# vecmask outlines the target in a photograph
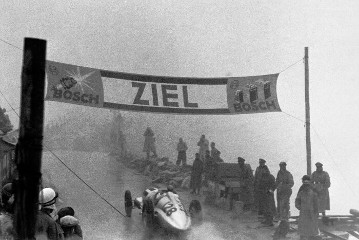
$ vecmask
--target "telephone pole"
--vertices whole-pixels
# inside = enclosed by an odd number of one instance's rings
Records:
[[[18,172],[18,176],[15,180],[15,207],[14,224],[17,235],[16,239],[35,239],[35,230],[36,218],[38,210],[38,206],[39,186],[41,178],[41,163],[42,151],[43,129],[44,105],[45,72],[46,60],[46,41],[41,39],[25,38],[23,56],[23,64],[21,78],[21,105],[19,133],[18,143],[16,147],[16,163]]]

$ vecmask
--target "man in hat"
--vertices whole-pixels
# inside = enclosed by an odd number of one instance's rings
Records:
[[[280,162],[279,167],[280,165],[280,169],[278,172],[276,180],[277,198],[277,217],[281,220],[288,220],[289,216],[290,204],[290,197],[292,193],[292,188],[294,184],[293,176],[292,175],[286,168],[287,164],[284,162]]]
[[[261,223],[267,226],[273,226],[273,219],[275,212],[275,208],[274,193],[273,193],[276,187],[275,181],[275,177],[271,174],[267,166],[264,166],[261,175],[261,177],[258,183],[258,187],[259,211],[261,211],[264,216],[264,221]]]
[[[297,196],[295,200],[295,207],[300,211],[299,215],[298,224],[298,232],[300,236],[300,239],[312,239],[319,234],[318,225],[318,201],[317,194],[313,190],[311,186],[311,179],[309,175],[305,175],[302,177],[302,181],[303,185],[300,188],[298,192]]]
[[[259,161],[259,165],[256,169],[254,176],[254,207],[257,211],[258,209],[258,215],[263,215],[263,210],[261,209],[259,209],[259,192],[258,185],[261,178],[263,172],[266,171],[267,165],[266,167],[266,162],[265,160],[260,158]]]
[[[253,200],[253,190],[254,178],[252,169],[250,165],[245,163],[245,159],[241,157],[238,157],[239,172],[240,184],[240,199],[244,204],[243,209],[244,211],[249,210],[252,208]]]
[[[64,238],[62,229],[60,225],[56,221],[58,216],[57,213],[56,205],[55,205],[58,194],[51,188],[45,188],[40,191],[39,196],[39,211],[37,216],[36,229],[36,237],[38,238],[45,237],[51,240],[59,240]]]
[[[325,171],[323,171],[323,164],[319,162],[318,162],[314,165],[316,165],[316,169],[317,170],[312,173],[312,182],[314,190],[318,195],[318,204],[319,208],[318,211],[324,216],[325,216],[325,212],[326,210],[330,210],[330,203],[329,190],[328,190],[331,185],[330,178],[329,174]]]

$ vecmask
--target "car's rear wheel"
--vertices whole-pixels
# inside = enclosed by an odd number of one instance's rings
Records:
[[[131,192],[128,189],[127,191],[126,189],[124,198],[125,202],[125,206],[126,216],[131,217],[133,205],[132,196]]]
[[[202,219],[202,210],[201,203],[197,200],[193,200],[190,202],[189,209],[189,213],[192,219],[195,220],[201,221]]]
[[[152,200],[144,198],[146,199],[143,200],[142,215],[142,220],[146,228],[150,228],[151,227],[154,225],[154,208]]]

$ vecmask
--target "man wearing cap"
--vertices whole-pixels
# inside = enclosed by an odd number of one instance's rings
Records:
[[[259,209],[259,200],[260,202],[259,195],[259,190],[258,185],[261,178],[263,172],[267,170],[266,162],[265,160],[260,158],[259,161],[259,165],[256,169],[254,176],[254,207],[257,211],[258,209],[258,215],[263,215],[263,210],[261,209]]]
[[[319,234],[318,225],[318,201],[317,194],[312,190],[311,183],[311,179],[309,175],[305,175],[302,177],[302,181],[303,185],[300,188],[298,192],[297,196],[295,200],[295,207],[300,211],[299,215],[298,224],[298,232],[300,236],[300,239],[312,239]]]
[[[275,181],[275,177],[271,174],[267,166],[264,166],[261,175],[261,177],[258,184],[259,204],[259,211],[263,211],[262,212],[264,216],[264,221],[261,223],[268,226],[273,226],[273,218],[276,210],[275,208],[274,193],[273,193],[276,187]]]
[[[55,205],[58,194],[51,188],[45,188],[40,191],[39,196],[39,210],[37,218],[36,227],[36,237],[46,237],[51,240],[60,240],[64,239],[63,232],[60,225],[56,222],[57,212],[56,205]]]
[[[319,208],[318,211],[324,216],[325,216],[325,212],[326,210],[330,210],[330,203],[329,190],[328,190],[331,185],[330,178],[329,174],[325,171],[323,171],[323,164],[319,162],[318,162],[314,165],[316,165],[316,169],[317,170],[312,173],[312,182],[314,189],[318,195],[318,204]]]
[[[292,174],[286,169],[286,165],[288,165],[284,162],[279,163],[280,169],[278,172],[276,180],[277,198],[277,217],[281,220],[288,220],[289,216],[290,204],[290,197],[292,194],[292,188],[294,184],[294,182]]]
[[[253,190],[254,178],[252,169],[250,165],[245,163],[245,159],[241,157],[238,157],[239,172],[240,184],[240,199],[244,204],[243,209],[244,211],[249,210],[251,209],[253,202]]]

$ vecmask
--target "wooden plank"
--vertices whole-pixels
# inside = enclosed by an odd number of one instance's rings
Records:
[[[327,231],[320,229],[321,232],[325,234],[323,235],[326,235],[332,237],[333,239],[346,240],[347,240],[346,238],[342,237]]]
[[[359,239],[359,233],[356,231],[348,231],[348,233],[357,239]]]

